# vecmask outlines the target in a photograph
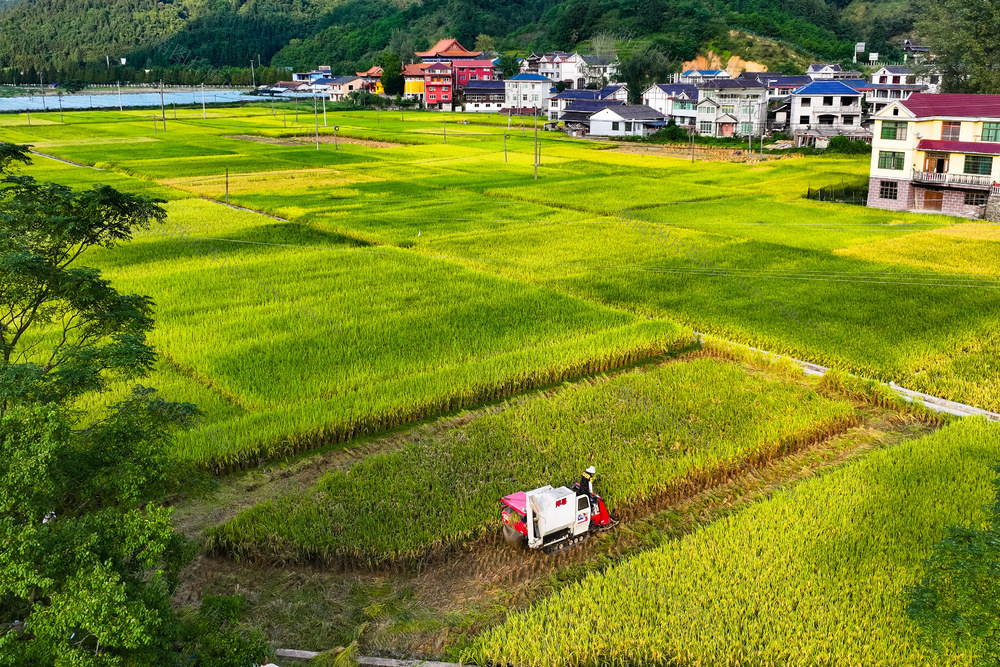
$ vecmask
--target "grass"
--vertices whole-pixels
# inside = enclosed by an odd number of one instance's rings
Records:
[[[518,665],[663,664],[972,664],[971,656],[949,651],[944,657],[931,654],[919,642],[915,626],[906,616],[903,588],[920,580],[922,560],[950,523],[977,524],[985,519],[983,507],[990,497],[991,464],[1000,460],[1000,428],[981,419],[967,419],[926,437],[871,454],[819,478],[809,480],[678,541],[650,551],[571,586],[482,635],[464,659],[483,665],[485,660]]]
[[[747,462],[766,460],[849,427],[856,419],[853,406],[845,401],[823,397],[807,387],[746,372],[732,363],[702,359],[619,375],[599,382],[568,386],[548,396],[537,396],[478,420],[439,439],[412,443],[398,450],[368,457],[348,470],[327,475],[314,488],[260,504],[211,531],[212,548],[235,557],[285,562],[346,561],[374,564],[391,560],[420,558],[429,552],[471,540],[499,528],[498,497],[544,484],[568,485],[589,465],[596,465],[603,480],[598,489],[619,518],[642,512],[657,503],[714,482]]]

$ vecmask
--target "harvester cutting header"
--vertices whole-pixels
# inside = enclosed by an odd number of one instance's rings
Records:
[[[529,548],[541,549],[547,553],[553,553],[584,542],[592,531],[609,529],[615,524],[607,510],[603,499],[593,491],[592,483],[597,471],[591,465],[571,488],[546,485],[530,491],[513,493],[501,499],[503,526],[505,541],[514,545],[526,543]]]

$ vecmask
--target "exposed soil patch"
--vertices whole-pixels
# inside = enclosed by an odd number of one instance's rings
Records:
[[[316,142],[316,135],[303,135],[287,137],[271,137],[255,135],[231,135],[226,138],[238,139],[268,144],[287,146],[299,146]],[[320,134],[318,143],[325,144],[347,144],[358,145],[373,148],[386,148],[403,146],[404,144],[376,140],[360,139],[338,135],[335,139],[334,135]]]

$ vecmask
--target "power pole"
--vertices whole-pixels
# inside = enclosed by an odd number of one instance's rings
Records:
[[[205,96],[204,82],[202,82],[201,87],[203,114],[203,119],[204,121],[207,117],[206,113]]]
[[[327,121],[326,98],[325,93],[322,97],[323,103],[324,124],[324,128],[328,126]],[[272,99],[272,106],[273,104],[273,97]]]
[[[255,75],[253,59],[252,58],[250,62],[252,77],[252,89],[256,89],[255,79]]]
[[[164,100],[163,89],[163,82],[161,78],[160,86],[161,108],[161,116],[163,124],[163,130],[166,131],[165,112]]]
[[[47,110],[45,100],[43,83],[42,79],[43,75],[41,70],[39,71],[40,91],[40,96],[42,100],[43,107],[43,111]]]
[[[320,148],[319,143],[318,120],[318,106],[315,95],[314,98],[314,119],[315,131],[316,149],[318,152]]]
[[[60,122],[62,123],[64,122],[63,117],[63,110],[61,100],[62,96],[62,92],[58,93],[58,99],[60,115]]]
[[[539,156],[538,154],[539,148],[538,144],[537,123],[537,107],[535,111],[534,136],[534,179],[537,180],[538,178],[538,161]]]
[[[118,92],[119,104],[120,112],[123,112],[123,108],[122,97],[120,81],[118,81],[117,84]]]
[[[227,165],[225,175],[225,201],[226,205],[229,205],[229,178],[228,167]]]
[[[505,132],[504,135],[504,160],[506,164],[508,161],[507,145],[507,141],[509,137],[509,134]]]

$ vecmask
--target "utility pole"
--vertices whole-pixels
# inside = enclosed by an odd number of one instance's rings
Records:
[[[205,96],[204,81],[201,84],[201,92],[203,112],[203,119],[204,121],[207,117],[206,113]]]
[[[447,144],[446,135],[446,120],[443,116],[442,118],[443,124],[443,143]]]
[[[122,97],[120,81],[118,81],[117,84],[118,92],[119,104],[120,112],[123,112],[123,108]]]
[[[225,201],[226,205],[229,205],[229,176],[228,167],[227,165],[225,175]]]
[[[507,141],[509,137],[509,134],[505,132],[504,135],[504,160],[506,164],[508,161],[507,145]]]
[[[314,120],[315,130],[316,150],[319,151],[320,147],[319,143],[318,120],[318,106],[315,95],[314,98]]]
[[[60,91],[58,94],[58,99],[60,115],[60,122],[64,124],[63,115],[63,111],[61,99],[62,99],[62,94]]]
[[[535,111],[534,136],[534,180],[538,180],[538,173],[539,151],[537,128],[537,107]]]
[[[324,124],[324,128],[328,126],[327,121],[326,96],[325,93],[322,97],[323,103]],[[273,104],[273,97],[272,99],[272,106]]]
[[[164,100],[163,87],[163,82],[161,78],[160,86],[161,108],[161,116],[163,124],[163,130],[166,131],[165,112]]]
[[[256,89],[255,79],[255,75],[253,59],[252,58],[250,62],[252,77],[252,89]]]
[[[43,107],[43,111],[47,110],[45,100],[43,83],[42,79],[43,75],[41,70],[39,70],[40,92],[40,96],[42,100]]]
[[[335,125],[334,128],[335,147],[335,151],[339,151],[338,139],[337,138],[337,133],[339,129],[339,126]]]

